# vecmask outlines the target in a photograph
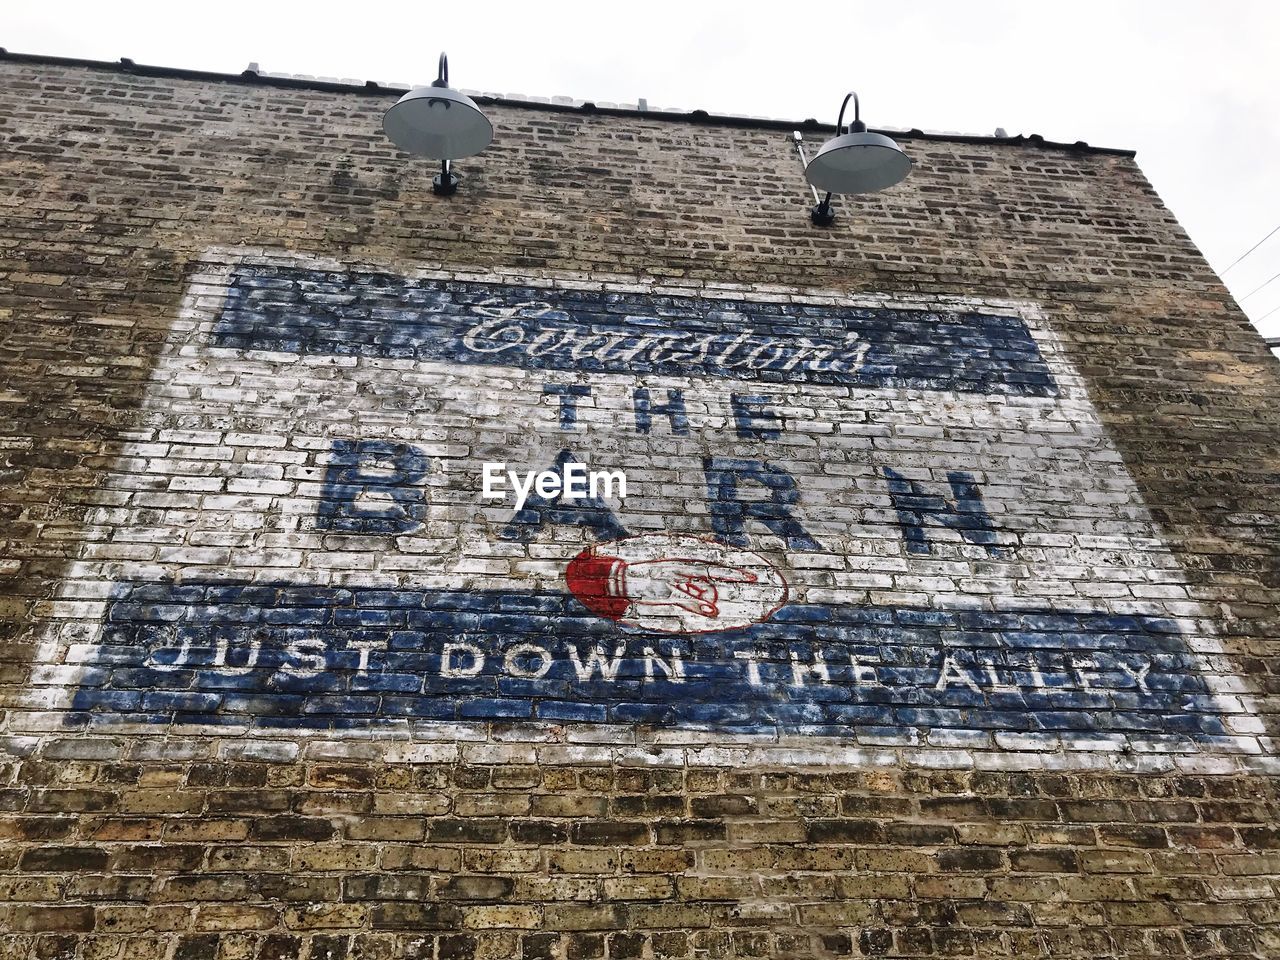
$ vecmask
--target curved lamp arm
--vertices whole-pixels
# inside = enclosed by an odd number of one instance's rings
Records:
[[[456,192],[459,181],[458,177],[451,172],[451,165],[449,160],[441,160],[441,173],[433,181],[433,192],[440,195],[450,196]],[[437,88],[448,88],[448,61],[446,52],[441,52],[438,64],[438,77],[431,85]],[[446,100],[441,101],[447,110],[451,104]]]
[[[860,119],[860,105],[857,93],[851,91],[845,97],[840,110],[837,125],[837,136],[844,134],[844,116],[848,104],[851,98],[854,104],[854,119],[850,126],[850,132],[865,132],[866,127]]]
[[[837,120],[837,137],[845,134],[844,117],[848,105],[851,99],[854,105],[854,118],[849,127],[849,132],[866,132],[866,125],[860,120],[860,102],[856,92],[850,91],[843,100]],[[812,222],[817,226],[829,226],[834,222],[835,216],[831,207],[832,193],[828,192],[811,211]],[[818,195],[815,189],[815,200]]]

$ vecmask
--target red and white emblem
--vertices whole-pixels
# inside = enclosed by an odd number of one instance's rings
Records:
[[[652,534],[632,537],[597,545],[574,557],[565,573],[568,587],[583,605],[601,616],[636,627],[670,633],[700,633],[739,628],[768,619],[787,602],[787,583],[775,565],[758,553],[691,536]]]

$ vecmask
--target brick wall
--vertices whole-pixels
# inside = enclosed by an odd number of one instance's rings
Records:
[[[431,195],[429,166],[399,158],[377,131],[389,95],[4,58],[0,253],[3,698],[0,878],[3,951],[17,957],[392,957],[1277,956],[1276,807],[1277,365],[1127,155],[1037,143],[903,137],[916,170],[898,189],[841,205],[835,229],[818,231],[785,129],[487,103],[498,134],[451,200]],[[575,461],[628,474],[626,496],[483,500],[482,466],[497,460],[526,471]]]

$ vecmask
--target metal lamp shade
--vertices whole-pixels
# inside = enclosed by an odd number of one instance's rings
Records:
[[[453,160],[477,154],[488,146],[493,136],[493,126],[470,97],[448,87],[429,86],[412,89],[387,111],[383,120],[384,131],[399,148],[409,153],[441,160]]]
[[[808,164],[805,170],[806,179],[817,188],[830,193],[845,194],[871,193],[885,189],[903,180],[911,170],[911,161],[894,140],[882,135],[864,131],[844,134],[829,140]]]

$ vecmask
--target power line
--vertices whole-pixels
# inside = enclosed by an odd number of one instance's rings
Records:
[[[1279,304],[1253,322],[1258,323],[1280,310],[1280,305]],[[1275,341],[1275,346],[1280,346],[1280,339]]]
[[[1257,249],[1280,230],[1280,225],[1278,225],[1273,229],[1261,240],[1255,244],[1226,268],[1222,272],[1219,276],[1223,276],[1240,262]]]
[[[1242,302],[1258,292],[1280,277],[1280,272],[1278,272],[1252,291],[1239,299],[1238,302]]]

